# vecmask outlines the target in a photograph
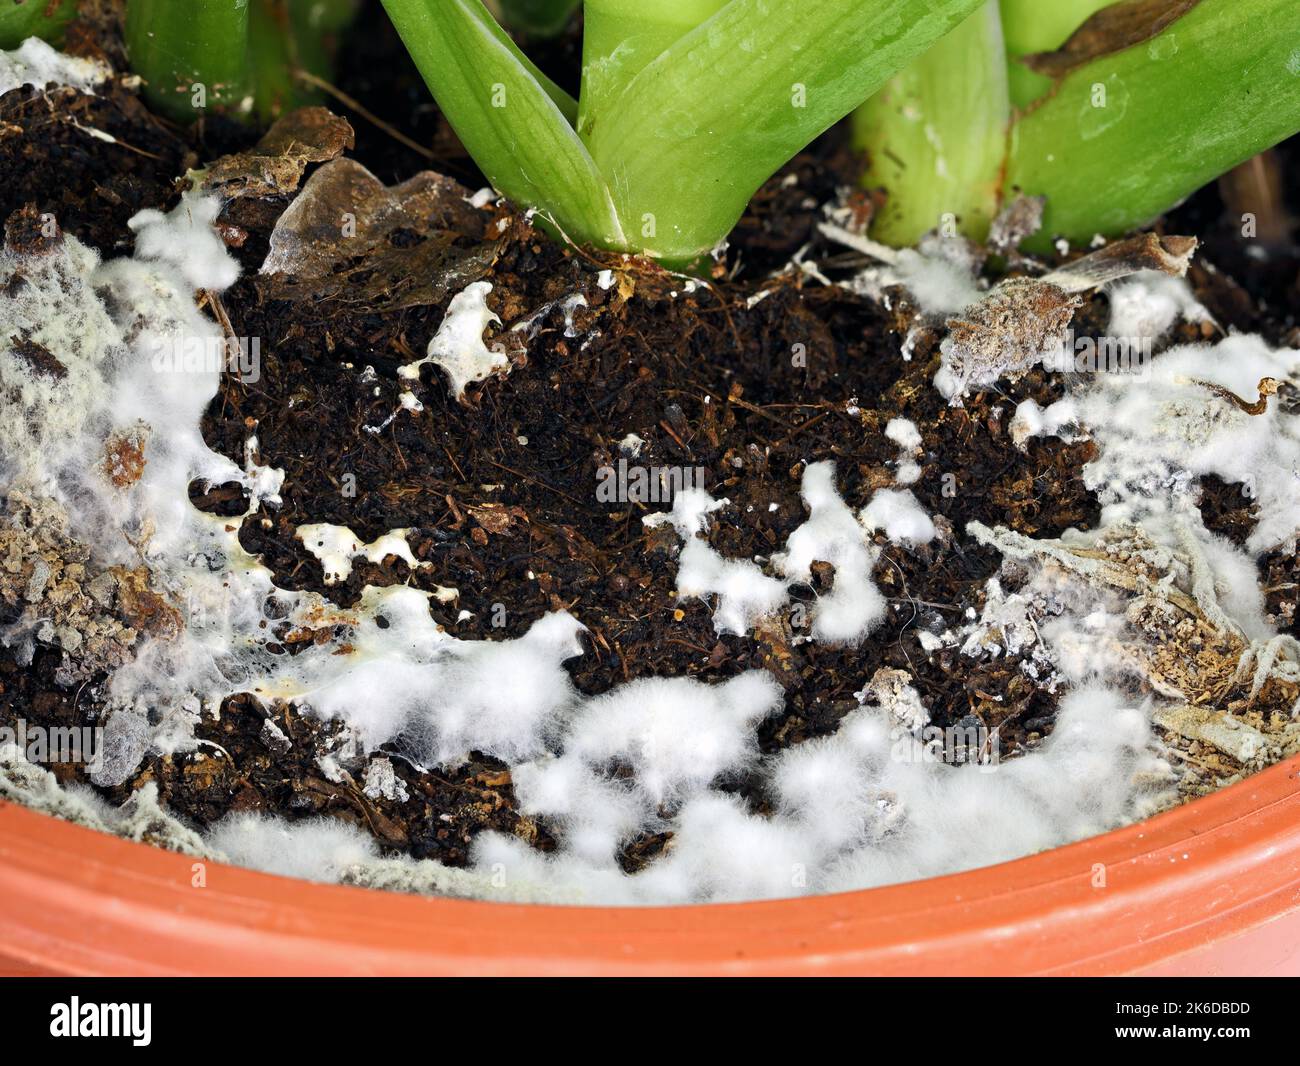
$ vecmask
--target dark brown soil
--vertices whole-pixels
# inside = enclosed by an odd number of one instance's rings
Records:
[[[433,607],[436,619],[459,638],[492,640],[518,636],[547,611],[569,609],[589,628],[588,654],[568,664],[579,690],[593,695],[636,676],[689,676],[715,681],[755,667],[772,671],[786,690],[785,711],[761,727],[766,752],[833,731],[878,667],[908,669],[938,726],[973,718],[999,731],[1006,754],[1051,732],[1056,700],[1028,683],[1014,659],[957,663],[954,649],[926,657],[914,635],[956,625],[1000,560],[959,535],[973,518],[1039,537],[1095,523],[1099,509],[1078,478],[1092,445],[1033,440],[1025,453],[1011,446],[1005,427],[1020,399],[1055,400],[1061,384],[1040,372],[951,409],[932,387],[937,337],[904,363],[898,354],[907,317],[900,293],[892,311],[794,272],[768,277],[811,241],[810,258],[851,267],[853,257],[815,242],[820,206],[852,179],[854,163],[833,131],[758,193],[713,281],[695,289],[644,264],[620,267],[621,283],[606,291],[595,284],[600,262],[559,248],[504,208],[505,234],[487,243],[481,219],[456,233],[410,237],[448,242],[494,287],[491,302],[507,327],[579,288],[587,299],[567,337],[563,313],[555,307],[508,375],[471,390],[471,405],[459,404],[427,369],[417,392],[427,410],[386,420],[399,408],[397,367],[415,359],[444,316],[446,298],[393,311],[344,298],[277,300],[256,273],[284,201],[246,202],[232,212],[246,275],[222,300],[235,335],[261,338],[262,374],[255,384],[228,377],[203,427],[211,446],[238,460],[255,425],[263,463],[285,469],[284,504],[246,519],[240,537],[286,588],[320,591],[347,606],[367,584],[455,585],[458,604]],[[597,469],[618,459],[617,442],[631,432],[646,440],[642,465],[703,467],[709,490],[732,500],[715,525],[713,545],[727,557],[770,556],[805,517],[798,486],[806,462],[835,459],[841,493],[854,508],[891,479],[897,449],[882,433],[895,415],[917,423],[925,448],[916,496],[945,529],[942,539],[914,552],[886,544],[875,577],[891,604],[887,622],[858,649],[797,642],[787,620],[748,638],[716,636],[707,604],[675,599],[676,536],[643,528],[641,517],[662,505],[603,504],[596,498]],[[241,695],[199,732],[226,752],[222,757],[150,757],[113,800],[154,779],[168,808],[202,827],[233,810],[335,815],[370,829],[386,846],[457,865],[475,831],[490,825],[547,847],[547,829],[517,815],[508,772],[488,757],[450,773],[426,773],[394,760],[411,797],[399,805],[323,779],[315,758],[328,751],[334,727]],[[17,90],[0,98],[0,217],[31,203],[56,214],[64,229],[109,255],[130,252],[129,216],[175,199],[175,178],[212,151],[248,142],[242,132],[180,131],[152,115],[118,84],[101,97]],[[345,61],[340,87],[437,155],[437,166],[475,189],[481,182],[390,34],[376,21]],[[71,693],[53,685],[58,652],[45,650],[24,670],[0,649],[0,723],[85,724],[99,712],[96,680]],[[365,538],[411,526],[413,551],[432,568],[361,564],[343,586],[326,589],[319,564],[293,536],[307,522],[343,523]],[[1258,277],[1195,269],[1196,293],[1224,325],[1282,339],[1293,327],[1300,296],[1269,274],[1268,288],[1291,296],[1265,306],[1247,295]],[[388,183],[435,165],[340,105],[357,130],[355,157]],[[1203,510],[1210,527],[1240,541],[1254,521],[1236,486],[1207,482]],[[1296,558],[1265,560],[1271,610],[1295,634]],[[194,486],[196,504],[225,515],[242,514],[244,498],[234,487]],[[1171,232],[1214,227],[1215,193],[1205,193],[1183,209]],[[1248,261],[1218,229],[1202,262]],[[1075,324],[1080,333],[1105,324],[1105,301],[1097,297]],[[624,861],[633,869],[664,845],[660,837],[631,845]],[[287,751],[268,743],[262,725],[269,716],[293,742]],[[554,73],[573,72],[571,43],[547,59]],[[757,782],[735,782],[759,810],[765,801]],[[87,136],[81,126],[109,132],[116,144]],[[773,293],[751,308],[746,302],[762,288]]]

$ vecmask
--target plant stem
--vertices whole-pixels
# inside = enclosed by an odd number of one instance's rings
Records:
[[[328,80],[332,75],[338,34],[352,22],[359,9],[359,0],[251,0],[249,29],[250,53],[250,80],[255,89],[256,112],[261,123],[268,124],[287,111],[319,101],[321,94],[294,76],[299,69]]]
[[[670,263],[692,262],[731,230],[759,186],[813,139],[854,110],[902,68],[977,9],[982,0],[825,0],[813,5],[774,3],[770,0],[732,0],[714,16],[685,35],[637,75],[620,96],[617,122],[601,122],[586,130],[592,156],[608,182],[619,217],[645,251]]]
[[[190,121],[205,109],[221,106],[245,110],[252,104],[249,95],[249,0],[127,0],[126,41],[132,68],[146,81],[145,95],[154,108],[179,121]]]
[[[298,65],[296,45],[291,28],[287,0],[251,0],[249,15],[249,66],[251,82],[256,86],[255,102],[258,119],[261,124],[270,124],[284,109],[291,109],[305,94],[293,74],[293,68]]]
[[[1031,70],[1019,61],[1023,56],[1054,49],[1063,44],[1078,27],[1098,10],[1111,4],[1116,0],[1000,0],[1003,26],[1009,65],[1010,94],[1013,106],[1023,109],[1050,91],[1052,80]]]
[[[496,0],[508,26],[534,36],[549,37],[560,33],[567,25],[580,0]]]
[[[1034,243],[1041,248],[1056,234],[1081,243],[1096,234],[1115,235],[1152,221],[1201,186],[1300,129],[1300,5],[1293,0],[1205,0],[1150,40],[1090,63],[1063,78],[1050,97],[1014,124],[1005,190],[1048,196],[1044,228]]]
[[[580,134],[585,134],[593,125],[598,115],[610,114],[620,96],[637,74],[685,35],[727,5],[727,0],[587,0],[584,11],[583,65],[578,128]]]
[[[48,0],[0,0],[0,49],[12,49],[17,47],[26,39],[33,36],[49,41],[57,41],[62,35],[64,28],[76,13],[77,0],[60,0],[51,12]]]
[[[479,0],[384,0],[385,7],[444,114],[492,185],[524,208],[536,208],[575,241],[617,248],[627,245],[605,181],[571,124],[577,118],[577,104],[527,60]]]
[[[882,187],[891,193],[873,221],[872,236],[889,245],[910,246],[935,227],[983,240],[998,208],[1008,125],[1011,116],[1006,61],[997,0],[991,0],[891,80],[854,115],[854,143],[869,152],[869,167],[863,182],[869,187]]]

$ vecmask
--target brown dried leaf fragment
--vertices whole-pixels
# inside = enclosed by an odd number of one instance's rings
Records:
[[[133,429],[112,434],[106,442],[105,453],[100,469],[106,479],[117,488],[126,488],[136,483],[143,474],[146,463],[144,452],[148,437],[149,427],[142,422]]]
[[[1071,292],[1085,292],[1142,271],[1153,270],[1177,277],[1185,276],[1198,243],[1197,238],[1180,236],[1164,236],[1145,232],[1138,236],[1114,242],[1049,274],[1043,279]]]
[[[1082,297],[1044,280],[1028,278],[1014,278],[999,284],[987,297],[946,322],[950,334],[943,344],[945,362],[956,379],[959,396],[970,386],[986,385],[1004,376],[1016,378],[1040,362],[1045,354],[1061,341],[1082,301]]]
[[[288,196],[297,190],[308,165],[333,160],[356,145],[354,132],[348,121],[319,106],[298,109],[278,119],[253,149],[221,158],[209,168],[204,178],[204,188],[228,200],[246,197]]]
[[[483,239],[484,216],[468,203],[469,191],[449,177],[426,171],[390,188],[354,160],[339,158],[320,166],[276,224],[260,274],[260,286],[271,299],[319,302],[337,301],[339,308],[357,314],[358,307],[389,311],[438,303],[484,275],[496,259],[498,241],[471,244],[460,237]]]
[[[506,533],[518,520],[528,523],[528,516],[520,507],[494,503],[487,503],[480,505],[468,505],[466,509],[479,525],[490,534],[499,535]]]
[[[992,223],[988,240],[989,250],[996,254],[1009,258],[1015,255],[1021,243],[1041,229],[1047,197],[1018,195],[1004,206]]]
[[[1109,245],[1041,278],[1012,278],[998,284],[986,297],[946,322],[949,334],[942,347],[947,387],[955,404],[972,387],[986,386],[1004,377],[1014,380],[1042,361],[1062,343],[1084,293],[1108,283],[1145,270],[1157,270],[1177,277],[1185,274],[1197,245],[1195,238],[1146,234]]]
[[[1155,37],[1195,7],[1201,0],[1123,0],[1101,9],[1083,23],[1058,50],[1024,56],[1023,62],[1037,73],[1059,80],[1081,67],[1099,58],[1122,51]]]

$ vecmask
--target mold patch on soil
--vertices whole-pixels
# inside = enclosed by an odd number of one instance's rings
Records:
[[[432,622],[457,641],[518,641],[543,619],[565,611],[584,625],[583,651],[563,667],[582,697],[599,697],[644,678],[688,678],[714,686],[758,675],[775,683],[774,709],[751,726],[756,758],[714,781],[716,807],[693,817],[753,830],[802,813],[791,753],[830,754],[813,798],[831,795],[869,759],[848,743],[869,710],[909,735],[976,738],[941,751],[941,762],[964,764],[1040,751],[1111,645],[1081,643],[1082,667],[1064,666],[1040,630],[1090,617],[1080,603],[1102,603],[1203,668],[1194,693],[1161,661],[1131,671],[1128,699],[1137,708],[1178,686],[1188,701],[1238,721],[1230,742],[1208,717],[1158,716],[1159,756],[1110,704],[1114,766],[1146,781],[1136,815],[1219,786],[1300,746],[1292,715],[1300,690],[1283,676],[1256,688],[1238,669],[1249,642],[1219,641],[1185,602],[1186,560],[1168,559],[1170,581],[1117,543],[1083,474],[1099,447],[1087,433],[1017,437],[1012,423],[1023,404],[1046,412],[1076,384],[1040,366],[973,391],[956,407],[934,387],[945,331],[930,324],[905,286],[867,291],[864,257],[819,233],[822,220],[870,213],[865,200],[838,201],[857,165],[833,131],[762,189],[709,279],[675,277],[649,263],[559,248],[490,196],[401,62],[388,74],[344,74],[344,87],[399,125],[453,162],[446,177],[354,115],[355,137],[325,118],[329,145],[228,201],[216,227],[243,276],[224,292],[200,292],[202,311],[245,356],[222,380],[202,423],[204,441],[248,478],[189,486],[193,505],[224,520],[280,588],[358,611],[369,588],[427,591]],[[525,810],[511,764],[479,750],[455,767],[420,765],[402,736],[369,751],[343,719],[314,716],[292,702],[242,692],[196,720],[192,745],[148,752],[121,782],[95,784],[100,824],[111,806],[151,803],[200,832],[234,817],[328,818],[357,832],[318,840],[343,855],[327,876],[382,886],[482,893],[484,885],[382,864],[400,858],[469,867],[476,840],[541,883],[546,855],[573,858],[575,827],[589,814]],[[53,215],[64,233],[108,257],[131,253],[133,215],[177,204],[180,175],[226,151],[251,150],[251,135],[217,129],[182,133],[151,115],[119,77],[92,96],[69,89],[17,89],[0,97],[0,209],[16,235],[25,219]],[[144,633],[186,623],[186,604],[166,602],[133,570],[97,570],[46,521],[33,534],[27,502],[8,496],[0,545],[0,625],[8,634],[34,612],[61,622],[0,648],[0,725],[104,726],[110,677]],[[724,558],[770,564],[809,516],[800,491],[809,465],[832,460],[836,490],[855,515],[881,490],[910,491],[937,534],[924,544],[867,533],[885,618],[861,643],[838,647],[809,639],[810,618],[840,578],[819,559],[784,608],[740,635],[718,631],[714,603],[678,595],[680,536],[643,520],[672,506],[669,497],[630,490],[629,472],[691,478],[721,506],[710,515],[707,544]],[[1261,275],[1215,269],[1222,233],[1196,259],[1187,281],[1210,318],[1177,321],[1156,351],[1250,331],[1277,345],[1294,338],[1297,293],[1265,303],[1251,298]],[[478,283],[499,323],[487,335],[506,363],[458,398],[438,365],[418,367],[456,295]],[[660,876],[665,899],[701,876],[669,798],[619,844],[617,871]],[[1199,512],[1206,529],[1240,548],[1258,525],[1258,507],[1236,484],[1208,476],[1200,483]],[[1279,636],[1297,638],[1295,542],[1265,552],[1258,563],[1265,619]],[[299,529],[320,524],[345,527],[366,545],[399,530],[411,555],[356,555],[342,580],[332,580]],[[1064,558],[1006,551],[1012,540],[971,535],[972,524],[1042,544],[1095,533],[1096,545],[1069,540],[1068,552],[1116,553],[1106,592]],[[327,618],[280,629],[275,654],[289,659],[332,647],[346,627]],[[589,794],[585,775],[561,779],[583,803],[616,805],[636,759],[614,756]],[[1073,318],[1077,336],[1103,337],[1112,311],[1106,295],[1090,293]],[[59,354],[23,336],[9,342],[34,371],[58,378]],[[862,832],[887,837],[905,814],[883,789]],[[838,870],[843,885],[934,871],[903,864]],[[141,449],[124,438],[109,458],[113,479],[139,480]],[[704,891],[705,899],[808,889],[766,882]],[[349,207],[363,240],[342,240],[322,222]],[[1198,198],[1168,224],[1186,233],[1213,206]],[[87,766],[53,762],[58,783],[87,783]],[[1066,734],[1053,747],[1065,768],[1083,759]],[[255,492],[259,470],[284,472],[277,492]],[[1285,383],[1271,401],[1294,413],[1300,392]],[[1151,584],[1173,604],[1135,606]],[[33,561],[53,552],[46,581],[35,582]],[[761,837],[782,863],[787,839]],[[260,272],[277,247],[282,271]],[[906,722],[913,699],[929,717]],[[1131,632],[1100,634],[1123,646]],[[1243,727],[1262,739],[1242,748]]]

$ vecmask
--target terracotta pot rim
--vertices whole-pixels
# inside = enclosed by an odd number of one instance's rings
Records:
[[[206,887],[192,887],[194,858],[94,832],[8,803],[0,803],[0,970],[24,967],[43,972],[160,974],[531,973],[1069,973],[1263,971],[1300,966],[1300,755],[1220,791],[1132,826],[1029,857],[939,878],[846,893],[771,901],[675,907],[615,908],[532,905],[422,897],[298,881],[205,862]]]

